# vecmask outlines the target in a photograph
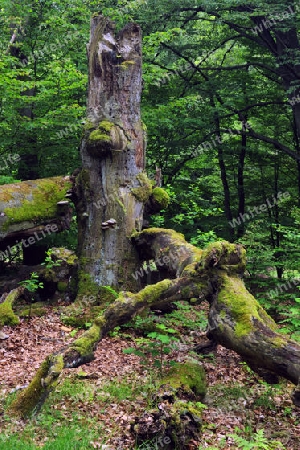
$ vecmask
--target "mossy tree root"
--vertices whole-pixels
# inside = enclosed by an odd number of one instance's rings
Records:
[[[277,325],[247,290],[242,280],[237,276],[228,276],[225,271],[218,271],[218,290],[212,302],[209,314],[209,331],[208,336],[224,346],[237,352],[254,370],[262,368],[285,378],[298,385],[293,394],[293,403],[300,407],[300,388],[299,384],[300,370],[300,345],[279,333]]]
[[[34,238],[39,240],[35,234],[44,237],[51,233],[61,231],[69,227],[70,221],[72,217],[72,210],[66,197],[67,193],[72,189],[72,183],[70,177],[65,177],[59,176],[49,178],[34,180],[30,180],[17,183],[0,186],[0,209],[2,213],[0,219],[0,250],[6,250],[8,246],[14,246],[23,239]]]
[[[156,261],[157,269],[163,273],[167,273],[170,278],[181,276],[197,276],[202,272],[210,273],[210,269],[223,269],[231,273],[236,273],[243,274],[246,266],[246,256],[245,249],[240,245],[230,243],[226,241],[220,241],[211,243],[204,251],[186,242],[184,236],[171,229],[149,228],[135,235],[133,239],[142,261],[152,260]]]
[[[42,368],[36,375],[27,389],[19,395],[10,408],[11,413],[21,416],[29,415],[42,405],[50,390],[55,388],[60,372],[65,368],[77,367],[93,359],[93,353],[99,341],[116,326],[127,322],[136,314],[147,308],[159,308],[177,300],[197,298],[199,303],[206,298],[210,304],[208,336],[226,347],[234,350],[253,366],[265,368],[298,384],[300,369],[300,346],[283,335],[279,334],[275,323],[246,289],[240,275],[245,268],[245,252],[242,247],[222,241],[210,245],[200,254],[187,244],[187,252],[190,252],[189,260],[194,259],[190,264],[185,264],[180,277],[172,280],[166,279],[156,284],[147,286],[138,293],[122,292],[119,296],[95,321],[92,327],[65,349],[49,358],[42,364]],[[161,236],[155,230],[152,242],[152,255],[160,251],[156,246],[162,236],[167,236],[170,242],[173,239],[168,230],[163,230]],[[295,404],[300,404],[300,388],[299,384],[294,393],[293,399]],[[49,364],[53,359],[64,362],[60,364]],[[185,244],[182,237],[178,245]]]
[[[24,288],[20,286],[18,288],[11,290],[2,303],[0,303],[0,327],[4,325],[17,325],[19,322],[19,320],[12,308],[14,304],[24,292]]]
[[[149,228],[135,235],[133,239],[141,260],[143,261],[154,260],[156,263],[157,269],[172,278],[180,276],[184,268],[188,265],[200,259],[203,252],[198,248],[186,242],[183,235],[170,229]]]
[[[30,384],[16,399],[11,405],[9,411],[11,415],[22,417],[27,417],[38,411],[41,407],[49,394],[57,385],[59,376],[64,368],[73,368],[89,362],[94,359],[94,352],[99,341],[111,330],[116,326],[127,322],[136,314],[146,308],[152,307],[157,308],[164,304],[181,299],[198,298],[199,302],[209,294],[210,290],[209,284],[205,284],[206,280],[194,282],[187,277],[174,280],[164,280],[152,286],[148,286],[135,295],[129,292],[122,293],[104,312],[104,313],[95,320],[91,328],[67,347],[58,352],[47,357],[40,367]]]

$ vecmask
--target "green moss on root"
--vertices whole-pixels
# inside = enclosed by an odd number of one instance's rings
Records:
[[[244,248],[240,245],[230,243],[226,241],[217,241],[210,244],[204,249],[199,267],[203,269],[211,269],[215,268],[222,269],[228,271],[232,273],[244,273],[246,266],[246,252]]]
[[[176,426],[177,425],[182,425],[182,416],[190,415],[195,423],[197,423],[198,432],[202,431],[201,430],[202,422],[201,420],[203,407],[192,402],[188,402],[179,400],[172,405],[171,410],[171,423]],[[180,437],[180,432],[179,435]]]
[[[151,304],[157,299],[159,299],[164,293],[172,284],[172,280],[166,279],[164,280],[159,282],[153,285],[149,285],[144,288],[143,290],[138,293],[134,295],[137,302],[145,302]]]
[[[254,330],[254,321],[256,320],[268,327],[273,331],[277,331],[277,325],[269,315],[265,311],[251,294],[247,291],[243,282],[239,277],[230,277],[224,273],[221,278],[222,279],[221,286],[218,296],[218,302],[219,306],[224,305],[229,314],[233,317],[236,323],[235,330],[234,330],[237,337],[241,337],[250,333]]]
[[[95,321],[93,325],[89,330],[88,330],[79,338],[74,341],[70,348],[70,350],[74,350],[74,351],[78,352],[81,357],[85,357],[88,356],[93,352],[94,348],[96,342],[98,342],[101,336],[101,328]]]
[[[0,326],[7,325],[15,325],[19,324],[19,319],[13,311],[12,306],[14,302],[19,295],[19,289],[14,289],[16,290],[11,291],[6,298],[3,303],[0,304]]]
[[[50,355],[49,360],[50,358],[50,369],[42,384],[46,387],[53,387],[57,385],[56,381],[64,368],[64,362],[63,357],[60,353],[59,355]]]
[[[49,356],[41,365],[30,384],[25,390],[20,393],[11,405],[8,412],[11,415],[25,418],[31,415],[37,407],[39,400],[42,396],[42,392],[46,390],[43,381],[48,373],[50,366],[51,361]]]

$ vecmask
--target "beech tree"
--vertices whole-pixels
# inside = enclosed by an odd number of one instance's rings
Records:
[[[153,185],[144,172],[145,156],[145,139],[139,111],[141,88],[141,30],[137,24],[128,24],[116,35],[112,22],[99,14],[93,18],[91,24],[91,37],[88,47],[89,69],[89,92],[87,118],[81,149],[83,167],[76,179],[73,191],[73,197],[77,208],[79,228],[79,250],[78,294],[75,303],[85,295],[100,295],[101,286],[109,285],[118,289],[119,295],[96,319],[91,328],[67,347],[56,351],[45,359],[28,387],[20,393],[10,407],[10,413],[22,417],[30,415],[41,407],[49,392],[54,389],[64,368],[74,368],[92,360],[94,350],[108,332],[116,326],[126,322],[137,313],[150,308],[161,308],[177,300],[196,299],[196,303],[206,300],[210,303],[208,337],[216,342],[235,350],[256,370],[261,368],[286,378],[296,385],[293,398],[295,404],[300,405],[299,369],[300,365],[300,346],[279,332],[275,323],[246,289],[242,277],[246,267],[245,250],[242,246],[222,241],[210,244],[205,250],[201,250],[186,242],[183,236],[171,230],[155,228],[142,229],[143,215],[157,210],[167,202],[167,197],[162,189]],[[133,276],[135,269],[149,260],[159,261],[158,267],[163,281],[143,287],[139,279]],[[19,293],[13,292],[14,298]]]

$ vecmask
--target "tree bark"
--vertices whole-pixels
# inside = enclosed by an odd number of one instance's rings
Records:
[[[140,283],[132,278],[131,274],[139,264],[138,256],[131,241],[131,235],[135,230],[140,231],[142,227],[144,202],[148,199],[152,185],[143,172],[145,167],[144,149],[144,133],[140,115],[140,103],[142,79],[141,74],[141,31],[137,24],[129,24],[115,36],[113,23],[103,16],[93,17],[91,24],[91,35],[88,47],[89,80],[87,118],[84,137],[81,145],[82,165],[83,169],[77,179],[79,242],[78,246],[80,262],[79,281],[79,295],[84,292],[84,284],[88,281],[100,286],[112,286],[118,289],[123,288],[135,291],[139,289]]]

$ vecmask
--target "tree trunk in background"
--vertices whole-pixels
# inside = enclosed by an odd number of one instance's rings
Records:
[[[17,178],[23,180],[35,180],[39,178],[39,159],[37,151],[37,135],[33,130],[31,134],[32,135],[28,136],[27,147],[23,139],[17,143],[17,151],[20,151],[21,155],[21,159],[18,167]],[[11,55],[17,58],[20,62],[20,67],[26,66],[28,62],[27,56],[23,54],[22,47],[17,43],[20,39],[16,30],[14,30],[12,36],[8,50]],[[27,120],[34,121],[33,106],[33,102],[21,108],[17,112],[21,117],[21,121],[24,116]],[[24,98],[29,97],[35,98],[36,92],[36,88],[30,88],[20,93]],[[30,81],[30,77],[22,75],[17,78]],[[15,29],[16,25],[12,24],[12,29]]]
[[[80,262],[79,279],[79,294],[84,294],[87,282],[97,286],[108,286],[136,291],[139,287],[139,280],[135,280],[132,276],[139,264],[138,255],[131,242],[132,232],[141,230],[143,217],[143,198],[149,188],[148,181],[143,171],[145,166],[144,132],[140,116],[140,105],[142,78],[141,73],[141,30],[136,24],[129,24],[115,36],[114,25],[109,19],[102,16],[92,17],[90,41],[87,48],[88,52],[89,77],[87,117],[84,137],[81,144],[82,170],[77,179],[77,206],[79,233],[78,246]]]

